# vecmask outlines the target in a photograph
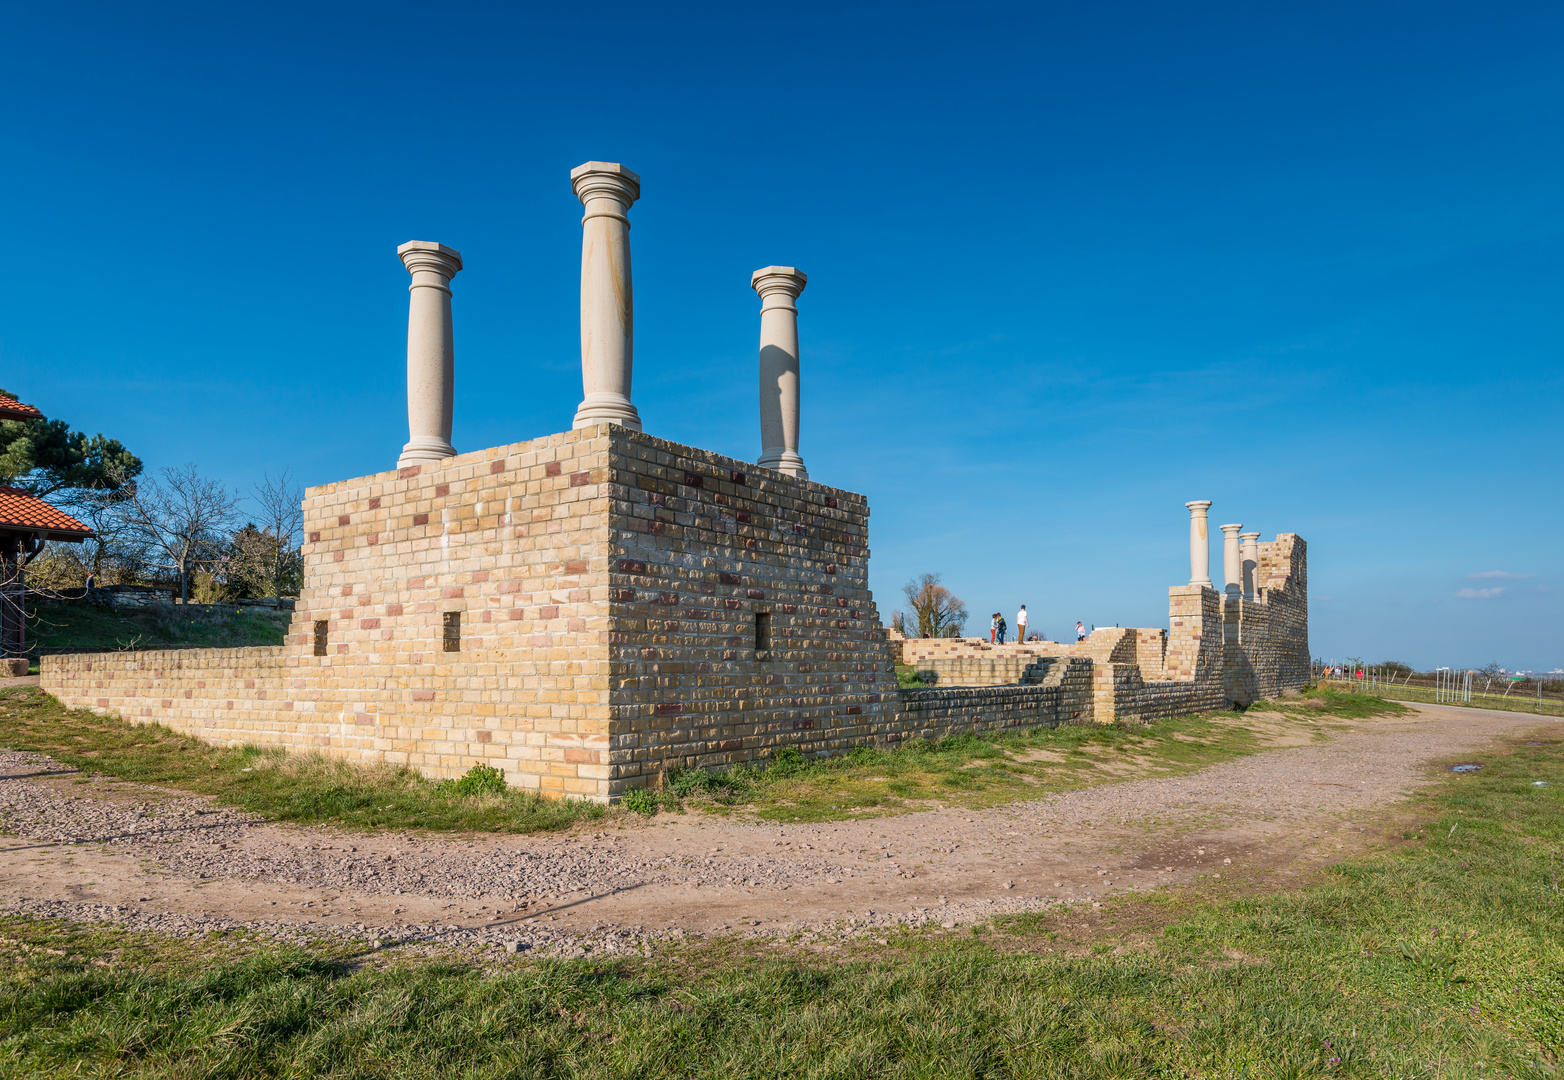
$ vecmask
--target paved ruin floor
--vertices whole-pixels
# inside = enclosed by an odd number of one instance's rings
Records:
[[[572,954],[639,949],[693,934],[799,935],[817,943],[904,922],[954,929],[988,917],[1225,876],[1229,884],[1275,887],[1321,864],[1385,843],[1394,806],[1428,778],[1432,760],[1478,753],[1495,738],[1562,722],[1527,714],[1420,706],[1412,716],[1346,722],[1325,742],[1267,751],[1180,777],[1124,781],[981,811],[945,810],[817,825],[749,824],[698,813],[621,821],[552,836],[418,836],[276,825],[180,791],[79,775],[42,755],[0,751],[0,904],[12,912],[100,920],[180,934],[246,926],[287,939],[334,934],[440,947],[519,941],[524,950]]]

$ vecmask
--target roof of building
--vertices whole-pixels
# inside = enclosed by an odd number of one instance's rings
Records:
[[[21,490],[6,486],[0,486],[0,532],[19,531],[42,534],[45,539],[78,542],[93,535],[92,530],[81,522],[44,501]]]
[[[22,403],[15,399],[0,396],[0,420],[27,420],[44,419],[44,414],[34,406]]]

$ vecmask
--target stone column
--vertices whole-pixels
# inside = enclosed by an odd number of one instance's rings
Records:
[[[1224,575],[1226,592],[1231,596],[1239,596],[1242,586],[1242,566],[1239,534],[1243,527],[1242,524],[1225,524],[1220,527],[1224,535],[1223,554]]]
[[[1191,573],[1190,585],[1195,586],[1212,587],[1212,582],[1209,576],[1209,546],[1207,526],[1207,513],[1212,503],[1208,501],[1192,501],[1185,504],[1191,513],[1190,526],[1190,551]]]
[[[435,242],[411,241],[398,247],[397,252],[411,275],[407,355],[407,394],[410,437],[398,460],[398,468],[423,462],[439,460],[457,454],[451,442],[454,387],[454,356],[450,280],[463,268],[459,252]]]
[[[751,284],[762,300],[759,363],[760,412],[763,450],[757,464],[803,479],[809,477],[799,452],[800,375],[796,300],[806,286],[807,275],[793,267],[770,266],[753,272]]]
[[[1254,600],[1257,596],[1258,540],[1260,532],[1240,533],[1243,583],[1243,594],[1246,599]]]
[[[573,421],[574,429],[611,422],[640,432],[643,425],[631,401],[633,349],[633,307],[628,210],[640,195],[639,176],[619,164],[589,161],[571,170],[572,189],[584,206],[580,298],[580,330],[584,396]]]

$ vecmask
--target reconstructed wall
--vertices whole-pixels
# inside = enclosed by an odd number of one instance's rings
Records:
[[[1261,599],[1224,605],[1212,589],[1173,588],[1168,630],[1103,629],[1081,644],[887,641],[868,583],[868,506],[864,497],[613,426],[601,425],[311,489],[305,503],[305,582],[284,647],[269,649],[201,649],[48,656],[42,661],[43,685],[67,704],[168,726],[218,742],[284,745],[362,761],[405,764],[432,776],[453,776],[481,762],[503,770],[511,783],[549,794],[609,799],[629,788],[657,784],[670,768],[718,766],[767,756],[784,743],[815,754],[955,732],[1086,720],[1145,719],[1216,707],[1307,681],[1308,670],[1306,582],[1302,540],[1286,534],[1261,548]],[[898,691],[894,672],[894,648],[941,670],[941,684],[969,678],[988,687]]]

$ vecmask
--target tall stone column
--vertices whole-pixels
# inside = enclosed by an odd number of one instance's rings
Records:
[[[1254,600],[1257,596],[1258,540],[1260,532],[1240,533],[1243,583],[1243,594],[1246,599]]]
[[[793,267],[771,266],[753,272],[751,284],[762,300],[759,364],[760,414],[763,451],[758,461],[759,465],[804,479],[809,475],[799,453],[800,375],[796,300],[806,286],[807,275]]]
[[[454,352],[450,281],[463,267],[459,252],[435,242],[411,241],[398,247],[397,253],[411,274],[407,356],[407,394],[410,437],[398,460],[398,467],[438,460],[457,454],[451,442],[454,389]]]
[[[1220,527],[1224,535],[1223,548],[1223,560],[1225,587],[1227,593],[1232,596],[1240,595],[1242,585],[1242,565],[1239,534],[1243,527],[1242,524],[1225,524]]]
[[[1191,513],[1190,526],[1190,551],[1191,573],[1190,585],[1195,586],[1212,587],[1212,582],[1209,575],[1210,558],[1208,534],[1207,513],[1212,503],[1207,501],[1192,501],[1185,504]]]
[[[589,161],[571,170],[572,189],[584,206],[580,299],[580,329],[584,397],[574,417],[574,429],[609,422],[640,431],[643,425],[631,401],[633,350],[633,305],[628,210],[640,195],[639,176],[619,164]]]

